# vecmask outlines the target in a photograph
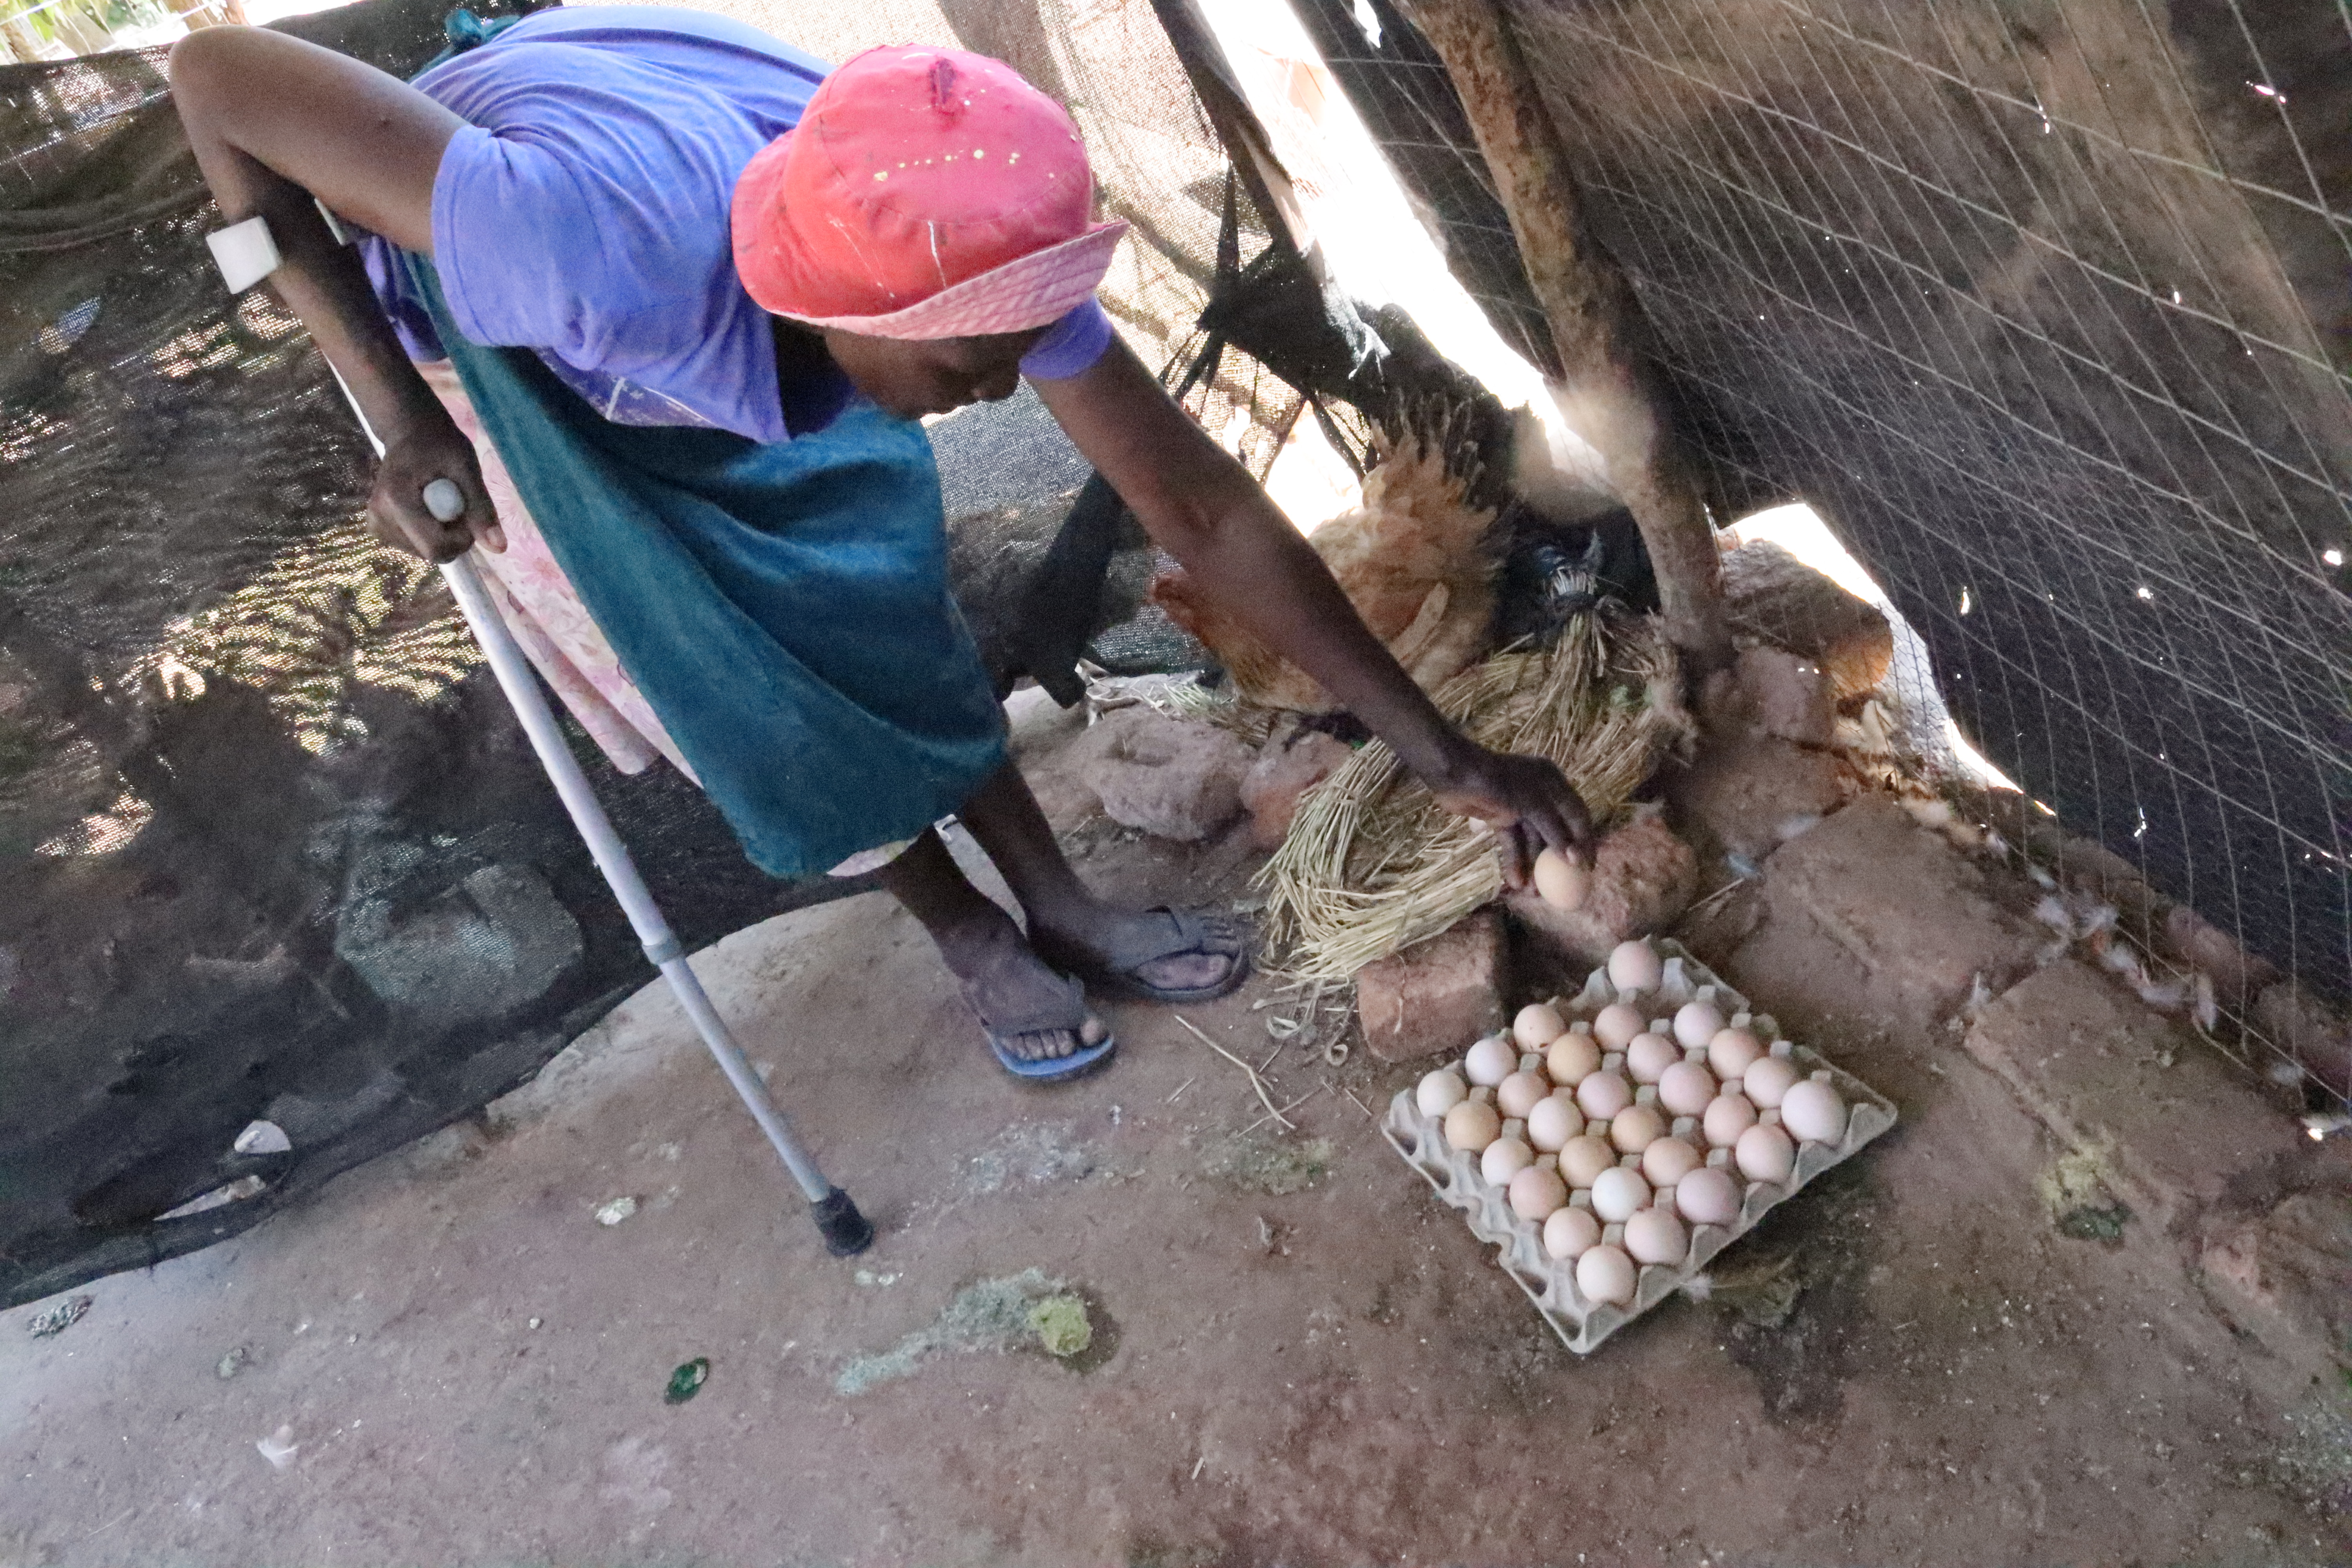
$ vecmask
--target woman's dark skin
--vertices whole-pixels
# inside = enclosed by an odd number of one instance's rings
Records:
[[[171,83],[197,159],[227,222],[265,216],[285,262],[269,281],[344,378],[383,447],[368,509],[378,536],[434,561],[504,545],[471,446],[411,364],[373,298],[356,253],[335,244],[311,198],[403,248],[431,255],[431,191],[443,151],[463,121],[421,92],[358,62],[263,28],[221,27],[192,34],[172,51]],[[1035,383],[1038,394],[1083,456],[1114,486],[1154,541],[1234,618],[1308,674],[1381,737],[1447,807],[1494,826],[1509,884],[1523,887],[1534,853],[1547,845],[1580,856],[1590,830],[1582,803],[1549,762],[1490,752],[1454,731],[1362,623],[1321,561],[1240,465],[1186,416],[1132,352],[1116,341],[1094,368],[1072,379]],[[882,878],[927,929],[985,1015],[1017,1017],[1049,1001],[1057,984],[1011,920],[964,879],[934,833],[927,832]],[[1094,898],[1066,863],[1026,785],[1008,763],[958,813],[1011,886],[1033,931],[1076,952],[1103,953],[1139,918]],[[883,407],[908,418],[1009,396],[1019,384],[1018,361],[1040,333],[908,342],[825,330],[822,348],[860,390]],[[1173,989],[1214,984],[1232,961],[1221,955],[1182,954],[1145,966],[1140,978]],[[1102,1037],[1092,1016],[1082,1031],[1044,1031],[1012,1043],[1023,1056],[1055,1058]],[[442,523],[425,510],[420,493],[436,477],[455,480],[467,500],[462,517]],[[796,358],[808,329],[783,323],[779,346]]]

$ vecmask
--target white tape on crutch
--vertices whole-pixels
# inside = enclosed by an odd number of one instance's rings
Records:
[[[258,215],[206,235],[206,241],[219,271],[232,294],[243,293],[281,267],[283,260],[266,218]]]
[[[465,514],[466,503],[462,489],[452,480],[446,478],[437,478],[424,485],[420,497],[428,511],[437,521],[447,522],[457,521]]]

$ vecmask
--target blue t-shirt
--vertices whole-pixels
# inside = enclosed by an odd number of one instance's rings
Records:
[[[838,372],[780,391],[771,319],[746,293],[734,268],[729,219],[735,180],[755,153],[796,124],[828,66],[744,24],[707,13],[635,6],[556,8],[530,15],[488,43],[422,75],[415,85],[468,122],[447,145],[435,180],[431,215],[436,262],[453,321],[471,342],[534,349],[561,379],[608,418],[626,424],[704,426],[772,442],[827,423],[851,395]],[[1024,371],[1047,380],[1077,374],[1094,363],[1111,336],[1108,320],[1091,300],[1055,324],[1024,362]],[[430,318],[406,292],[384,241],[364,241],[375,289],[413,358],[444,357]]]

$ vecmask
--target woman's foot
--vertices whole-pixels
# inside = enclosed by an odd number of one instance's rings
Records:
[[[1022,1077],[1049,1079],[1082,1071],[1108,1054],[1109,1030],[1086,1005],[1082,986],[1045,965],[1008,915],[971,886],[934,831],[928,830],[881,871],[881,880],[920,922],[960,982],[965,999],[976,1013],[1001,1063]]]
[[[1249,933],[1241,921],[1203,910],[1127,910],[1106,903],[1092,893],[1074,872],[1029,788],[1010,762],[974,793],[959,813],[961,821],[1002,873],[1027,917],[1032,945],[1039,955],[1102,991],[1160,1002],[1204,1002],[1235,989],[1249,974]]]
[[[1110,1037],[1108,1026],[1087,1006],[1078,983],[1057,974],[1039,958],[1011,921],[990,906],[995,920],[977,919],[930,934],[997,1052],[1018,1072],[1023,1066],[1045,1068],[1099,1047]]]
[[[1140,999],[1169,1002],[1203,1002],[1231,993],[1248,976],[1250,935],[1247,925],[1233,917],[1204,910],[1123,910],[1092,900],[1081,909],[1030,911],[1034,949],[1092,984]]]

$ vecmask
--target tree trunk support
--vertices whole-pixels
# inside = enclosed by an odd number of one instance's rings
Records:
[[[1638,300],[1614,260],[1589,233],[1564,148],[1517,40],[1496,0],[1399,0],[1401,8],[1444,59],[1509,217],[1536,299],[1547,316],[1569,387],[1584,405],[1583,434],[1605,458],[1609,479],[1635,519],[1651,558],[1661,596],[1665,635],[1683,656],[1686,674],[1696,679],[1728,662],[1732,649],[1723,609],[1720,561],[1688,449],[1672,426],[1654,374],[1638,351],[1645,332]]]

